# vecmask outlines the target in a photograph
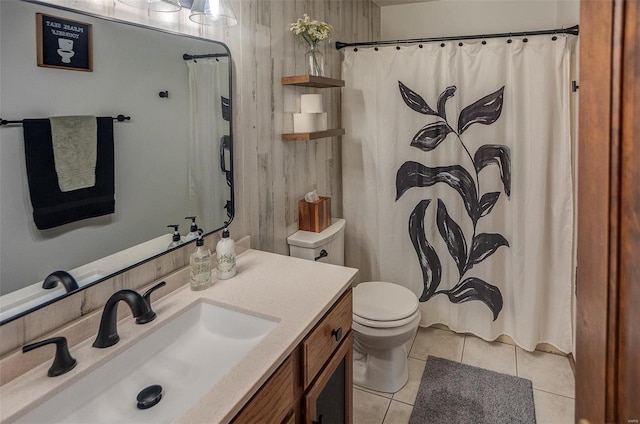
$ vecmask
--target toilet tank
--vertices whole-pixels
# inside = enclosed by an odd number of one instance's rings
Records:
[[[344,237],[345,219],[334,219],[332,225],[319,233],[299,230],[287,238],[290,251],[290,256],[295,257],[338,265],[344,265]]]

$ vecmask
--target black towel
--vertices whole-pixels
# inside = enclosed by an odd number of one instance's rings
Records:
[[[97,117],[97,145],[96,182],[95,186],[67,192],[60,191],[54,160],[50,121],[46,119],[23,119],[27,177],[35,224],[38,229],[47,229],[88,218],[96,217],[114,213],[115,205],[113,119],[108,117]]]

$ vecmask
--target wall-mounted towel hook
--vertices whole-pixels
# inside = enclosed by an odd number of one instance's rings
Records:
[[[159,97],[162,98],[168,98],[169,96],[169,94],[167,90],[159,92]]]

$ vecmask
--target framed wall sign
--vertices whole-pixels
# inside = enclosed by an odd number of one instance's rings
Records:
[[[92,72],[92,25],[90,24],[40,13],[36,13],[37,41],[37,56],[38,66]]]

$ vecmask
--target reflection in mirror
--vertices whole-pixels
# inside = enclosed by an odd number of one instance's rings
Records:
[[[0,5],[0,117],[9,121],[67,115],[130,116],[130,121],[113,122],[115,201],[115,213],[81,220],[44,230],[35,227],[27,176],[23,126],[19,123],[0,126],[0,325],[66,295],[64,283],[44,290],[43,281],[55,271],[68,271],[77,282],[79,290],[165,252],[172,241],[170,225],[177,224],[184,243],[192,221],[184,217],[196,216],[196,223],[207,234],[220,229],[234,217],[233,188],[231,87],[231,56],[226,45],[210,40],[172,33],[52,6],[18,0],[1,0]],[[92,51],[93,65],[90,72],[36,66],[36,12],[92,25],[93,39]]]

